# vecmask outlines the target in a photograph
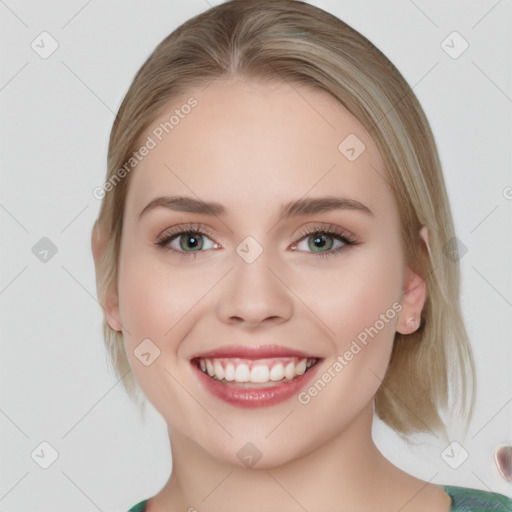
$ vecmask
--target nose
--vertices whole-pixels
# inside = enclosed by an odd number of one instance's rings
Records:
[[[277,325],[290,319],[293,315],[294,310],[291,292],[276,275],[279,273],[269,268],[265,256],[261,255],[255,262],[248,263],[241,259],[235,262],[235,266],[225,279],[217,306],[217,315],[224,323],[237,324],[241,326],[253,329],[263,325]]]

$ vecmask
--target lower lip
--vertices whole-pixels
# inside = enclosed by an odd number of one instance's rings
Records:
[[[315,375],[320,361],[320,360],[302,375],[288,382],[269,387],[249,388],[240,387],[232,383],[229,384],[223,383],[210,377],[199,368],[196,364],[192,364],[201,382],[210,393],[216,397],[231,405],[247,409],[267,407],[272,406],[287,400],[298,393]]]

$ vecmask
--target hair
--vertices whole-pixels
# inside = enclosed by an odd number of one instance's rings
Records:
[[[119,179],[119,170],[129,160],[149,126],[174,101],[194,88],[220,78],[287,82],[321,89],[336,98],[370,133],[382,157],[401,220],[401,241],[406,261],[426,281],[427,295],[418,330],[408,336],[396,332],[388,370],[375,396],[375,413],[402,436],[422,432],[446,432],[441,412],[447,410],[452,398],[456,399],[459,412],[471,418],[474,401],[475,374],[473,358],[460,306],[460,271],[457,257],[452,252],[456,243],[453,221],[436,146],[428,121],[412,90],[395,66],[364,36],[336,17],[318,8],[298,0],[230,0],[187,20],[159,44],[136,74],[114,121],[109,141],[107,182],[116,184],[104,195],[95,228],[101,231],[106,245],[97,266],[98,295],[103,305],[109,296],[117,299],[118,267],[125,201],[130,180],[129,174]],[[104,318],[104,338],[110,362],[131,398],[140,400],[142,392],[131,371],[121,333],[111,329]],[[422,250],[419,231],[425,225],[429,233],[427,251]]]

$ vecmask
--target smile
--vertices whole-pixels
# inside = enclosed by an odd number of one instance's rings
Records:
[[[272,406],[284,401],[297,394],[315,374],[320,358],[300,353],[293,353],[288,349],[272,346],[268,347],[239,347],[235,349],[220,350],[207,354],[202,354],[191,359],[191,364],[201,383],[212,395],[231,405],[243,408],[255,408]]]
[[[209,376],[219,381],[226,383],[248,384],[248,388],[252,384],[257,384],[276,385],[281,382],[290,381],[297,377],[302,375],[316,363],[317,359],[313,358],[302,358],[294,357],[292,358],[277,358],[254,360],[235,358],[199,359],[198,362],[200,369]]]

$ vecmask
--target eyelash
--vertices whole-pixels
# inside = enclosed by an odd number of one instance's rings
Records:
[[[358,245],[358,243],[349,232],[332,225],[318,225],[311,228],[306,228],[300,232],[300,238],[292,245],[295,246],[306,237],[314,234],[329,235],[338,240],[343,242],[343,246],[336,249],[327,251],[311,252],[315,257],[324,258],[334,256],[343,251],[350,245]],[[212,232],[205,226],[201,224],[188,224],[175,227],[165,232],[156,239],[155,244],[163,250],[169,250],[179,253],[182,257],[189,258],[195,258],[200,254],[206,251],[178,251],[167,246],[167,244],[180,235],[185,234],[196,234],[208,237],[213,240]]]

